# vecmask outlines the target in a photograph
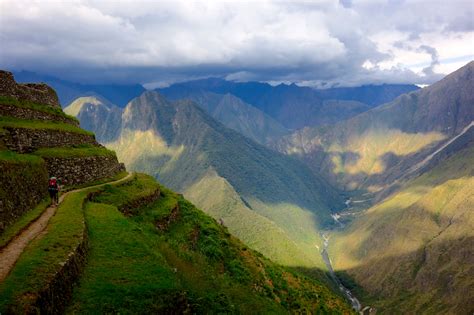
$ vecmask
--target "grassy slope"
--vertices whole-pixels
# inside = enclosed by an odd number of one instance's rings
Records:
[[[0,119],[0,132],[3,127],[22,128],[33,129],[43,129],[60,131],[76,133],[84,134],[89,135],[94,135],[90,132],[70,124],[55,122],[51,122],[31,120],[26,120],[10,117],[1,116]]]
[[[474,257],[474,216],[472,210],[474,206],[474,146],[459,152],[430,171],[410,182],[404,189],[377,205],[369,209],[364,215],[353,222],[347,231],[336,234],[330,249],[336,269],[347,271],[372,297],[368,296],[367,300],[382,311],[437,313],[452,312],[462,314],[472,313],[474,306],[472,300],[465,293],[474,291],[474,262],[468,257]]]
[[[176,194],[162,187],[162,197],[152,205],[139,209],[132,218],[125,218],[116,208],[146,190],[153,191],[156,187],[151,178],[140,175],[129,184],[117,187],[108,187],[103,194],[95,197],[94,202],[86,206],[86,219],[90,235],[91,251],[84,275],[74,295],[74,302],[68,312],[109,312],[132,313],[147,311],[189,310],[200,313],[208,312],[241,313],[286,313],[285,308],[300,311],[318,310],[330,313],[349,312],[347,306],[324,286],[277,266],[246,247],[239,241],[231,236],[213,220]],[[178,220],[170,225],[166,232],[156,230],[155,222],[167,217],[178,204],[179,210]],[[97,202],[112,204],[108,206]]]
[[[87,267],[81,279],[80,284],[74,295],[74,302],[69,312],[76,313],[143,313],[160,311],[164,304],[172,301],[165,301],[164,295],[174,292],[178,283],[175,275],[161,254],[153,249],[153,244],[141,231],[140,227],[132,221],[124,217],[115,207],[104,204],[88,203],[85,210],[89,234],[90,250]]]
[[[54,157],[63,158],[78,157],[101,156],[108,156],[115,157],[115,152],[107,149],[103,147],[98,147],[86,145],[85,146],[73,147],[64,147],[46,148],[42,148],[34,152],[33,154],[42,157]]]
[[[315,249],[305,253],[288,235],[282,227],[276,224],[271,219],[257,213],[248,207],[229,183],[215,172],[210,171],[200,180],[186,190],[183,194],[201,208],[206,209],[206,212],[217,220],[222,219],[231,233],[243,241],[249,246],[263,253],[265,256],[275,258],[282,264],[286,265],[303,266],[309,267],[319,259],[311,254],[319,255]],[[268,246],[268,244],[278,244],[278,246]]]
[[[7,150],[0,150],[0,161],[8,163],[23,163],[35,165],[43,164],[44,162],[41,158],[33,155],[25,154],[20,154]]]

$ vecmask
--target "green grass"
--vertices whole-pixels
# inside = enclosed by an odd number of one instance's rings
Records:
[[[8,117],[2,116],[0,119],[0,129],[7,127],[15,128],[38,129],[43,129],[68,132],[90,135],[93,136],[93,133],[80,128],[73,125],[64,123],[56,122],[50,122],[35,120],[28,120],[20,119],[12,117]]]
[[[163,256],[157,251],[153,250],[153,244],[141,231],[140,226],[125,217],[113,206],[102,204],[88,203],[85,208],[86,218],[89,232],[90,252],[88,258],[88,263],[77,289],[74,294],[74,302],[68,312],[75,313],[118,313],[123,314],[164,312],[167,308],[178,307],[179,300],[174,300],[179,286],[179,282],[176,275],[166,262]]]
[[[13,163],[17,164],[18,163],[22,163],[35,164],[35,165],[44,163],[44,160],[40,157],[34,155],[26,154],[19,154],[12,151],[6,150],[0,150],[0,162]]]
[[[144,174],[135,174],[133,180],[129,181],[126,183],[118,186],[112,185],[108,185],[104,186],[100,195],[94,198],[94,202],[110,204],[119,207],[131,201],[151,194],[157,190],[160,186],[152,177]]]
[[[114,157],[116,156],[114,151],[109,150],[104,147],[100,147],[87,145],[88,146],[72,147],[64,147],[46,148],[42,148],[34,152],[33,154],[38,156],[45,157],[52,157],[65,158],[78,157],[101,156],[107,156]]]
[[[333,314],[350,313],[350,307],[326,287],[271,262],[258,253],[251,250],[229,234],[227,230],[177,194],[161,186],[161,199],[137,210],[132,217],[125,217],[117,208],[132,200],[156,190],[159,185],[149,176],[138,174],[131,181],[116,186],[108,185],[70,194],[65,199],[51,219],[45,236],[30,243],[10,274],[0,286],[0,312],[11,311],[15,313],[23,313],[36,293],[42,289],[58,271],[70,252],[79,245],[84,227],[88,229],[90,250],[83,276],[73,292],[73,300],[66,313],[120,313],[131,314],[152,312],[163,313],[188,311],[192,313],[261,313],[284,314],[291,312],[307,313],[311,311]],[[167,217],[178,204],[179,212],[176,221],[170,224],[167,231],[160,231],[155,227],[156,221]],[[83,204],[88,192],[100,191],[93,201]]]
[[[63,112],[61,108],[53,107],[49,105],[44,104],[40,104],[25,100],[18,100],[14,98],[5,96],[0,96],[0,104],[11,105],[18,107],[30,109],[62,117],[74,121],[78,123],[79,121],[75,117],[68,115]]]
[[[347,306],[324,286],[270,262],[260,254],[249,249],[211,218],[178,195],[162,186],[160,200],[136,210],[131,218],[127,218],[118,212],[116,208],[142,195],[144,191],[153,191],[157,184],[149,176],[139,175],[125,185],[106,187],[102,193],[94,197],[94,202],[103,202],[114,206],[109,208],[95,203],[87,207],[86,217],[92,241],[94,233],[123,233],[124,241],[114,242],[106,235],[97,238],[99,253],[90,256],[84,280],[76,291],[73,306],[69,311],[80,313],[95,309],[100,312],[140,313],[146,307],[155,311],[175,306],[170,301],[184,299],[181,304],[189,304],[191,312],[202,313],[210,312],[219,313],[285,313],[289,310],[303,312],[318,309],[327,313],[349,312]],[[138,254],[145,263],[150,256],[164,264],[163,277],[174,276],[167,273],[175,267],[174,282],[172,287],[160,287],[164,282],[153,283],[153,278],[148,279],[143,275],[150,274],[155,267],[151,262],[140,266],[140,271],[128,271],[129,266],[137,259]],[[167,231],[157,231],[156,222],[167,218],[178,204],[179,212],[177,220],[170,224]],[[129,243],[134,244],[133,237],[139,238],[141,244],[129,249]],[[108,272],[98,267],[104,263],[112,268]]]
[[[7,228],[0,236],[0,248],[1,248],[8,244],[9,241],[25,228],[32,222],[38,218],[50,204],[50,200],[48,196],[48,198],[42,201],[33,209],[29,211],[22,216],[12,225]]]
[[[68,254],[74,250],[81,242],[84,228],[84,219],[82,206],[84,198],[87,196],[88,191],[83,191],[66,196],[64,200],[58,208],[56,213],[50,220],[48,227],[48,232],[44,237],[35,240],[30,243],[20,257],[10,274],[0,286],[0,312],[5,312],[8,306],[13,307],[14,312],[21,312],[28,306],[29,300],[28,294],[33,294],[41,290],[61,267],[60,263],[66,261]]]

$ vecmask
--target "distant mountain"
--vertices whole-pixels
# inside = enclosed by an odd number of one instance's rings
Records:
[[[104,98],[98,95],[80,97],[75,100],[68,106],[64,110],[65,113],[78,118],[81,123],[81,127],[90,131],[94,131],[98,139],[105,142],[116,138],[121,128],[121,120],[122,110]]]
[[[187,101],[171,102],[156,92],[146,92],[127,105],[122,114],[120,131],[115,139],[107,138],[105,142],[98,133],[98,139],[107,146],[116,150],[120,159],[131,169],[151,174],[184,195],[217,219],[222,218],[229,230],[252,247],[281,263],[294,266],[322,266],[321,258],[314,245],[321,245],[318,233],[321,227],[331,223],[330,211],[343,207],[342,200],[335,190],[315,175],[301,162],[268,149],[224,126],[212,118],[194,103]],[[88,117],[85,106],[78,115],[82,121],[97,121]],[[100,124],[109,122],[106,118]]]
[[[278,122],[258,109],[244,102],[231,94],[218,94],[201,90],[173,88],[160,89],[160,93],[172,100],[180,100],[185,99],[192,100],[214,118],[226,126],[236,131],[261,144],[263,144],[281,137],[290,132]]]
[[[275,145],[278,150],[298,156],[317,172],[321,172],[334,184],[346,189],[365,189],[371,191],[381,191],[403,175],[414,170],[414,166],[421,162],[445,143],[462,132],[474,119],[474,111],[472,107],[474,103],[473,77],[474,61],[436,83],[423,89],[403,95],[391,102],[356,116],[346,121],[338,123],[332,128],[306,128],[284,138]]]
[[[383,84],[381,85],[366,85],[358,87],[347,87],[324,89],[319,90],[319,94],[325,99],[351,100],[361,102],[370,106],[373,107],[392,101],[399,96],[419,89],[416,85],[404,84]]]
[[[64,107],[71,103],[75,99],[79,97],[95,93],[104,96],[104,97],[120,107],[124,107],[130,100],[136,97],[145,91],[142,85],[137,84],[125,85],[106,84],[102,85],[89,85],[81,84],[59,79],[51,76],[48,76],[26,71],[22,71],[13,73],[18,82],[42,82],[46,83],[55,89],[60,100],[61,105]]]
[[[230,93],[240,98],[245,102],[258,108],[278,121],[288,128],[296,129],[308,126],[315,126],[327,123],[332,123],[346,119],[369,109],[369,106],[373,107],[392,100],[401,94],[418,89],[415,85],[393,85],[367,86],[351,88],[340,88],[324,90],[319,90],[307,87],[300,87],[294,84],[289,85],[281,84],[277,86],[256,82],[233,82],[215,78],[205,79],[173,84],[167,90],[179,91],[202,90],[222,94]],[[329,104],[337,104],[339,110],[335,110],[328,116],[327,111]],[[327,100],[339,100],[328,104]]]

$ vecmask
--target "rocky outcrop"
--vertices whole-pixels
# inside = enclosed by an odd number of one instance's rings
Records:
[[[0,70],[0,96],[4,96],[16,98],[16,99],[29,101],[40,104],[46,104],[51,106],[60,108],[59,100],[56,93],[52,88],[47,85],[43,83],[37,84],[30,83],[26,84],[19,84],[15,82],[13,74],[11,72]]]
[[[85,144],[99,146],[94,135],[88,134],[70,132],[48,129],[39,129],[19,128],[3,127],[8,132],[3,135],[0,135],[5,146],[10,150],[20,153],[29,153],[37,150],[41,148],[48,148],[59,147],[76,146]]]
[[[46,167],[50,176],[54,176],[60,179],[63,185],[67,185],[68,186],[82,184],[113,176],[120,172],[125,171],[125,167],[121,162],[120,164],[115,156],[89,156],[87,157],[71,157],[67,158],[51,157],[42,157],[46,162]]]
[[[43,112],[28,108],[18,107],[18,106],[2,104],[0,102],[0,116],[6,116],[29,120],[38,120],[45,121],[60,122],[70,124],[79,127],[79,122],[72,118],[68,118],[64,116]]]
[[[48,176],[44,162],[38,159],[38,163],[22,163],[18,161],[0,161],[0,233],[1,235],[5,228],[13,223],[27,211],[35,207],[47,194],[47,190]]]

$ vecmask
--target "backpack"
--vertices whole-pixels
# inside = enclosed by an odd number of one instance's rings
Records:
[[[57,181],[55,178],[52,178],[49,180],[48,189],[53,190],[51,189],[56,189],[58,188]]]

